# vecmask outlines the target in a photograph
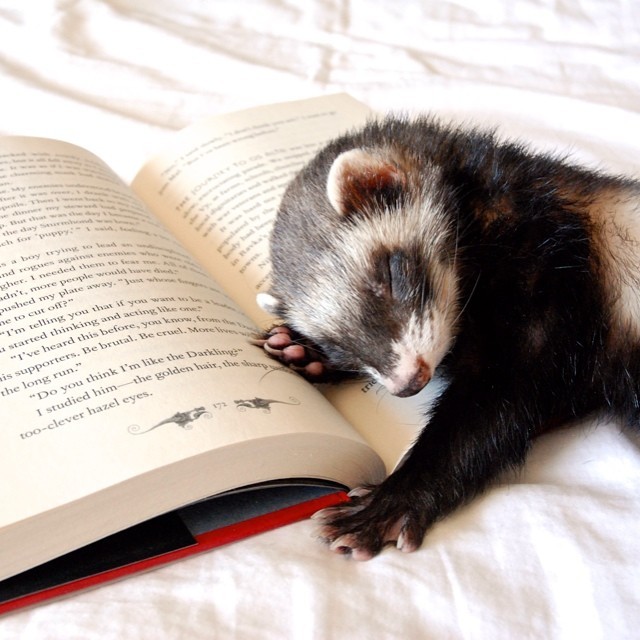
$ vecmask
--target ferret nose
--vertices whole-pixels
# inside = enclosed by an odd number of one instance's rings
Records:
[[[414,395],[423,389],[430,380],[432,376],[430,367],[423,359],[421,356],[416,361],[416,368],[414,373],[401,389],[395,392],[394,395],[401,397],[409,397]]]

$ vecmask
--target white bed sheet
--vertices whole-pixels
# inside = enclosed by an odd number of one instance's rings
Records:
[[[0,0],[0,133],[54,136],[83,145],[104,158],[127,180],[171,132],[203,116],[271,102],[345,90],[379,110],[436,111],[449,118],[499,125],[503,131],[524,137],[545,148],[568,148],[587,163],[637,173],[640,165],[640,4],[634,0],[473,0],[405,1],[327,0],[311,2],[217,0]],[[548,638],[611,639],[640,637],[640,442],[613,425],[585,425],[543,437],[535,447],[525,468],[432,530],[419,552],[408,556],[390,549],[368,564],[333,556],[311,539],[312,523],[302,522],[145,574],[0,619],[0,638],[41,639],[280,638]]]

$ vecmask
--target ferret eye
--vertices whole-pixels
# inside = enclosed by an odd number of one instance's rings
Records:
[[[415,290],[412,281],[413,272],[409,256],[401,248],[391,251],[381,251],[374,256],[374,267],[373,290],[378,297],[391,299],[400,302],[405,302],[410,300]]]

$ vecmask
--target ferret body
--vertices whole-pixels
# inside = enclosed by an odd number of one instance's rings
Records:
[[[283,198],[271,237],[272,281],[270,292],[259,294],[259,304],[284,321],[284,328],[265,338],[267,349],[280,359],[304,367],[310,380],[318,374],[355,374],[373,378],[401,397],[419,392],[438,369],[448,381],[404,463],[379,486],[356,491],[350,503],[319,513],[321,535],[334,550],[367,560],[391,542],[405,552],[418,548],[428,527],[480,492],[499,472],[522,463],[534,437],[548,429],[593,414],[613,415],[637,429],[640,423],[640,182],[606,175],[499,140],[491,133],[446,127],[429,118],[406,119],[389,117],[329,143],[293,180]]]

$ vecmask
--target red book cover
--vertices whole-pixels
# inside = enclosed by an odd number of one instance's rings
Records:
[[[270,530],[308,517],[318,510],[348,500],[345,493],[334,486],[284,485],[269,485],[258,489],[223,495],[182,508],[127,529],[0,582],[0,615],[119,579]]]

